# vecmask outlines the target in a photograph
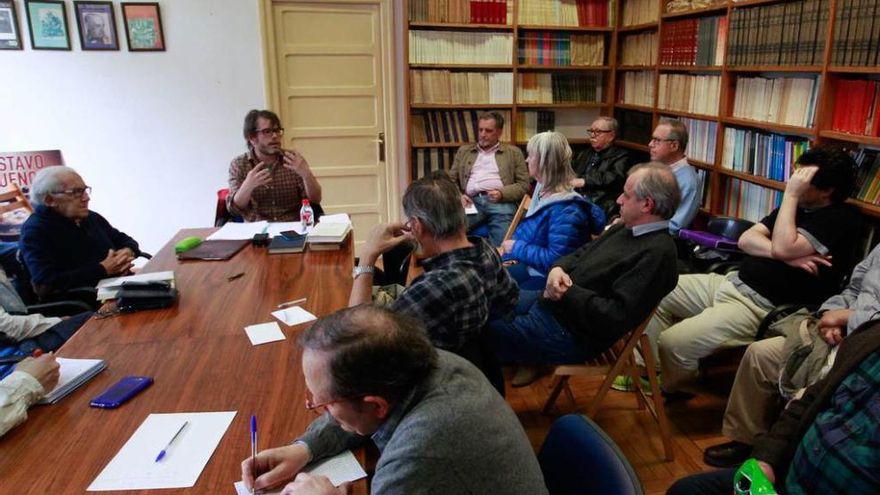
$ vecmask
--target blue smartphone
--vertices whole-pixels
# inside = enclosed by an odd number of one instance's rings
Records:
[[[112,409],[120,406],[153,383],[153,378],[142,376],[126,376],[113,385],[91,401],[90,406],[94,407]]]

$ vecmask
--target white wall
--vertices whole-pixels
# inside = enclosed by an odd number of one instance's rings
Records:
[[[257,0],[165,0],[160,2],[167,52],[128,52],[123,30],[119,29],[120,52],[81,51],[71,1],[65,0],[73,51],[33,51],[27,38],[24,51],[0,51],[0,151],[61,149],[67,165],[74,167],[94,189],[90,207],[139,241],[143,249],[154,253],[181,227],[212,226],[217,188],[225,187],[228,164],[233,156],[245,151],[240,125],[248,109],[265,107],[264,73]],[[122,28],[119,1],[113,1],[118,28]],[[25,39],[23,2],[16,2]]]

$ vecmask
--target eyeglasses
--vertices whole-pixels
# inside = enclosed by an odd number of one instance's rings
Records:
[[[361,398],[364,396],[346,397],[342,397],[315,404],[310,392],[307,388],[305,391],[305,406],[306,410],[315,412],[315,414],[321,414],[326,406],[348,400],[352,400]]]
[[[277,134],[279,136],[284,136],[284,128],[280,127],[276,128],[271,128],[257,129],[255,132],[267,137]]]
[[[85,187],[68,189],[69,190],[54,191],[50,194],[54,194],[58,195],[62,194],[66,195],[70,195],[76,198],[81,198],[85,194],[91,194],[92,188],[88,186]]]
[[[650,140],[650,143],[669,142],[674,142],[678,140],[674,139],[660,138],[652,136]]]
[[[596,129],[588,129],[587,132],[589,135],[593,135],[609,133],[614,132],[610,130]]]

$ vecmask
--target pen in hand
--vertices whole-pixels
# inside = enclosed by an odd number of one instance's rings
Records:
[[[184,429],[189,423],[187,420],[183,424],[171,439],[168,443],[159,453],[154,462],[159,462],[165,457],[166,453],[170,448],[174,442],[179,436]]]
[[[257,435],[256,416],[252,414],[251,419],[251,436],[252,458],[252,464],[251,469],[255,476],[256,474],[256,463],[255,459],[257,448]],[[255,493],[255,482],[251,489],[251,494]]]

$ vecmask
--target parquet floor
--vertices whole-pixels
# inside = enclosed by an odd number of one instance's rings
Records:
[[[594,419],[619,446],[630,461],[640,479],[647,495],[663,494],[674,481],[688,474],[714,469],[702,462],[702,449],[727,440],[720,433],[722,418],[735,368],[714,370],[703,383],[701,393],[689,401],[668,404],[666,410],[671,422],[675,457],[673,462],[665,462],[659,431],[649,412],[637,410],[635,394],[610,391]],[[564,393],[557,402],[555,416],[545,416],[540,412],[550,389],[551,379],[548,375],[528,387],[518,388],[507,387],[507,399],[518,416],[537,452],[552,423],[559,416],[576,411]],[[570,381],[576,400],[577,412],[582,412],[600,385],[601,378],[576,377]]]

